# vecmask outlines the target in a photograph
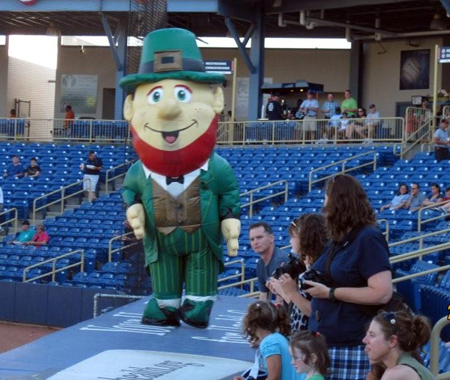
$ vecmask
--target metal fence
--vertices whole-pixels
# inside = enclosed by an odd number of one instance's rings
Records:
[[[217,143],[230,145],[265,144],[293,143],[297,144],[316,143],[335,143],[350,142],[354,143],[369,142],[401,142],[404,138],[404,118],[365,118],[361,119],[339,119],[335,120],[315,119],[280,121],[223,122],[218,124]]]

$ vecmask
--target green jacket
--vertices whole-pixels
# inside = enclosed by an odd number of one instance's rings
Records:
[[[224,219],[231,218],[239,218],[240,212],[240,191],[234,173],[228,162],[214,152],[210,157],[207,171],[201,170],[200,179],[200,200],[202,219],[202,230],[207,238],[211,248],[218,259],[223,261],[223,240],[219,223]],[[158,253],[154,216],[152,184],[151,178],[146,178],[141,161],[137,161],[129,170],[125,178],[123,196],[124,202],[129,206],[137,202],[142,203],[146,213],[144,245],[146,256],[146,265],[157,261]]]

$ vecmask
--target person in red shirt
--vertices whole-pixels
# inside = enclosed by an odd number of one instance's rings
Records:
[[[70,131],[74,121],[75,117],[74,111],[72,110],[72,106],[68,105],[65,107],[66,112],[64,124],[64,128],[65,134],[68,138],[70,135]]]
[[[45,227],[42,225],[37,225],[37,230],[32,240],[25,243],[23,244],[28,245],[34,245],[38,247],[38,248],[43,245],[47,244],[49,240],[49,236],[47,232],[45,231]]]

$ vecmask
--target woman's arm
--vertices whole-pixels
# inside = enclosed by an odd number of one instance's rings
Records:
[[[410,367],[403,365],[398,365],[388,370],[387,370],[383,376],[383,380],[402,380],[406,379],[411,380],[421,380],[421,378],[416,371],[415,371]]]
[[[391,299],[393,291],[392,278],[391,270],[385,270],[387,271],[380,272],[372,276],[368,280],[368,286],[360,288],[346,288],[344,287],[335,289],[334,295],[337,300],[345,302],[366,305],[379,305],[387,303]],[[325,299],[329,298],[330,288],[322,284],[310,281],[305,281],[305,283],[313,287],[305,291],[315,298],[320,298]]]
[[[407,202],[405,201],[402,202],[398,205],[394,207],[391,208],[391,210],[397,210],[405,207]]]
[[[266,380],[280,380],[281,378],[281,355],[271,355],[265,359],[266,361],[268,373]]]

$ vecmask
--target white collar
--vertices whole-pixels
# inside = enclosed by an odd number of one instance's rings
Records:
[[[158,173],[153,172],[145,166],[143,162],[141,160],[142,166],[147,180],[152,174],[154,174],[158,175]],[[207,171],[209,167],[209,158],[205,163],[204,165],[190,173],[184,174],[187,175],[188,175],[197,171],[198,170],[202,170]]]

